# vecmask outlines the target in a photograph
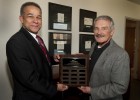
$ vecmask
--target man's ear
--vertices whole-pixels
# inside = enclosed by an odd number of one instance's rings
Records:
[[[19,19],[22,24],[23,22],[23,16],[19,16]]]
[[[111,32],[112,37],[113,35],[115,30],[113,29]]]

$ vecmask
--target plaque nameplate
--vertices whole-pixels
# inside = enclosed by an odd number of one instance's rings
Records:
[[[63,55],[62,57],[61,55],[60,62],[60,66],[59,64],[60,70],[59,68],[60,72],[60,81],[65,84],[71,86],[79,86],[88,85],[88,77],[89,57],[88,55]]]

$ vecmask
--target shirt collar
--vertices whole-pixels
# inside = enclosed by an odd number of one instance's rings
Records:
[[[107,48],[109,46],[110,42],[109,40],[108,43],[107,43],[103,46],[102,47],[98,47],[98,42],[95,47],[95,48],[99,49],[103,48]]]
[[[33,37],[38,43],[37,37],[36,39],[36,34],[33,33],[28,31]]]

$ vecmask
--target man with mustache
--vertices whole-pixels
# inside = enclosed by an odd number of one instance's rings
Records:
[[[81,91],[85,93],[90,94],[90,100],[123,100],[122,94],[124,94],[127,90],[129,82],[130,77],[129,58],[128,53],[122,48],[116,44],[112,37],[114,33],[114,23],[113,19],[109,16],[104,15],[106,16],[101,16],[97,17],[94,21],[94,36],[96,41],[97,42],[93,43],[90,53],[89,52],[90,57],[89,74],[90,74],[89,81],[89,86],[84,86],[78,87]]]

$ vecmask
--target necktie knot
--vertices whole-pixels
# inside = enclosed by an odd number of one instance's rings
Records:
[[[36,36],[36,37],[38,41],[39,45],[43,46],[44,47],[45,47],[44,43],[41,37],[37,35]]]

